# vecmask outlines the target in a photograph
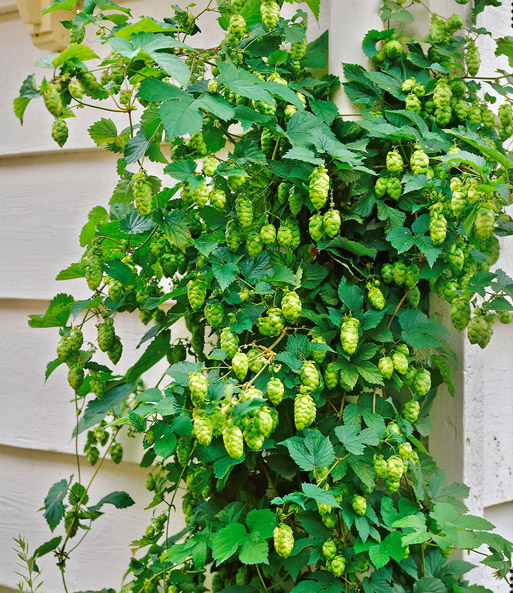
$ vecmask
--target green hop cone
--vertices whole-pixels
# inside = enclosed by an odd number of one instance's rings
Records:
[[[419,415],[420,409],[420,404],[415,400],[410,400],[404,404],[401,414],[403,418],[410,422],[411,424],[415,423]]]
[[[321,364],[324,360],[327,354],[327,350],[312,350],[312,357],[317,364]],[[311,343],[316,344],[326,344],[326,340],[320,335],[316,334],[312,337]]]
[[[300,376],[300,380],[303,385],[310,390],[313,391],[319,387],[320,383],[319,373],[314,363],[308,361],[304,361]]]
[[[406,461],[412,458],[413,456],[413,451],[412,447],[410,443],[402,443],[399,447],[399,454],[402,459]]]
[[[260,138],[260,143],[262,150],[267,157],[271,157],[274,148],[276,143],[273,132],[269,129],[265,128],[262,131]]]
[[[55,142],[61,147],[66,143],[68,136],[68,129],[67,125],[65,121],[60,119],[56,119],[52,124],[51,135]]]
[[[63,335],[60,340],[57,347],[57,355],[60,360],[64,362],[68,360],[73,354],[73,350],[69,343],[68,335]]]
[[[443,214],[438,214],[434,215],[432,210],[431,215],[429,229],[432,242],[436,246],[442,245],[445,241],[447,234],[447,221]]]
[[[420,100],[414,92],[408,94],[405,100],[405,109],[419,114],[422,109],[422,104]]]
[[[218,211],[223,211],[225,207],[226,203],[226,195],[224,191],[218,188],[214,188],[210,193],[209,199],[210,205]]]
[[[239,351],[235,355],[232,360],[232,368],[237,378],[242,382],[245,378],[247,374],[249,367],[249,363],[247,355]]]
[[[49,84],[44,92],[42,93],[44,102],[47,109],[54,117],[59,118],[63,110],[63,106],[61,98],[59,92],[55,86],[51,84]]]
[[[245,197],[241,196],[237,198],[235,204],[235,208],[237,215],[238,220],[242,228],[246,228],[251,226],[253,222],[253,207],[251,201]]]
[[[324,373],[324,380],[326,388],[330,390],[334,389],[338,386],[339,382],[339,372],[335,364],[331,362],[327,364]]]
[[[382,197],[386,195],[387,194],[388,178],[389,177],[379,177],[376,181],[374,188],[375,193],[377,197]]]
[[[260,237],[264,245],[270,245],[276,241],[276,230],[273,224],[267,224],[262,227],[260,231]]]
[[[221,332],[220,337],[220,348],[225,350],[227,354],[227,358],[230,360],[234,357],[238,350],[239,346],[239,340],[238,336],[231,331],[229,327],[225,327]]]
[[[86,279],[89,289],[94,291],[98,289],[101,283],[103,275],[103,264],[99,256],[95,254],[94,250],[89,254],[88,259],[89,265],[86,267],[85,274]]]
[[[290,228],[286,225],[282,223],[278,229],[277,238],[279,245],[283,248],[287,248],[291,247],[294,239],[293,234]]]
[[[413,308],[417,308],[420,302],[421,295],[420,290],[417,286],[412,287],[414,288],[409,289],[409,292],[407,293],[406,300],[409,305]]]
[[[388,469],[387,463],[383,456],[379,454],[375,454],[373,460],[374,469],[376,473],[377,477],[384,479],[387,477],[387,473]]]
[[[446,30],[445,26],[444,21],[433,15],[430,28],[430,38],[433,43],[440,44],[446,42]]]
[[[490,202],[483,202],[478,208],[474,224],[474,235],[480,243],[485,243],[493,236],[495,223],[495,212],[493,207]]]
[[[484,340],[487,334],[488,330],[488,323],[486,319],[483,315],[476,315],[470,319],[467,328],[467,336],[471,344],[479,344],[480,341]]]
[[[342,577],[343,573],[345,572],[346,564],[345,558],[340,555],[336,555],[327,565],[328,570],[330,570],[334,576],[338,578]]]
[[[290,212],[293,216],[297,216],[303,207],[304,199],[302,194],[297,187],[293,185],[290,189],[288,199],[288,204]]]
[[[423,397],[428,393],[431,388],[431,375],[428,369],[421,369],[416,372],[414,377],[412,387],[415,392],[419,397]]]
[[[357,495],[355,495],[352,500],[352,507],[354,511],[357,515],[361,516],[365,515],[367,508],[367,503],[365,498],[361,496]]]
[[[326,203],[329,191],[330,181],[325,165],[323,164],[314,169],[309,178],[309,195],[313,205],[316,210],[320,210]]]
[[[387,58],[391,60],[395,60],[399,58],[403,53],[403,49],[402,44],[396,40],[392,40],[387,42],[384,46],[383,51],[384,49],[384,54]]]
[[[187,284],[187,292],[189,303],[193,311],[198,311],[203,305],[205,301],[207,292],[207,283],[203,277],[198,277],[190,280]]]
[[[401,156],[397,150],[387,152],[386,161],[386,166],[388,171],[393,174],[399,174],[403,172],[404,166],[403,160]]]
[[[396,350],[392,356],[392,360],[394,368],[399,374],[403,375],[407,372],[408,368],[408,361],[405,355],[401,352]]]
[[[280,16],[280,5],[274,0],[261,0],[260,11],[263,25],[268,31],[273,30],[277,26]]]
[[[286,293],[282,299],[281,305],[281,309],[285,320],[291,323],[295,323],[301,315],[302,311],[302,304],[300,299],[296,292],[290,292]]]
[[[194,418],[193,422],[194,432],[198,441],[201,445],[206,446],[210,445],[213,435],[213,428],[212,423],[209,417],[205,415],[201,415]]]
[[[202,184],[192,191],[192,197],[194,204],[200,208],[205,207],[208,202],[210,196],[210,192],[208,187],[206,183],[202,183]]]
[[[288,200],[291,184],[290,184],[286,182],[281,182],[278,187],[277,192],[277,196],[278,202],[280,205],[284,205]]]
[[[70,332],[68,336],[68,344],[72,351],[76,351],[80,350],[80,349],[83,344],[83,335],[81,330],[77,327],[73,327]]]
[[[499,322],[506,325],[511,323],[513,319],[513,314],[509,311],[503,311],[499,313]]]
[[[123,448],[121,444],[119,443],[113,443],[110,448],[109,453],[112,461],[116,464],[120,464],[122,460],[123,456]]]
[[[109,358],[113,364],[117,364],[121,357],[123,348],[121,339],[116,335],[110,347],[107,352]]]
[[[351,317],[345,317],[343,322],[341,326],[341,331],[340,336],[343,350],[348,354],[352,355],[356,350],[358,346],[359,336],[358,337],[359,320]]]
[[[244,440],[242,431],[238,427],[234,425],[230,425],[225,427],[223,431],[223,440],[226,452],[228,453],[228,455],[234,459],[240,459],[244,452]]]
[[[284,386],[281,380],[277,378],[272,378],[267,384],[266,390],[269,400],[276,406],[280,404],[283,399],[284,391]]]
[[[387,180],[387,192],[390,197],[395,200],[399,200],[402,194],[402,186],[401,182],[398,178],[394,177],[388,177]]]
[[[275,549],[279,556],[283,558],[287,558],[291,553],[294,546],[294,536],[291,527],[281,522],[274,530],[273,535],[273,540]]]
[[[239,249],[243,239],[242,230],[238,222],[232,219],[233,220],[228,221],[226,228],[225,237],[226,243],[230,251],[235,252]]]
[[[226,39],[227,45],[233,48],[237,46],[239,42],[243,39],[246,34],[247,30],[246,23],[245,19],[239,14],[235,14],[230,17],[229,26],[226,35]]]
[[[81,364],[77,364],[70,367],[68,374],[68,382],[71,387],[76,391],[82,386],[84,379],[84,372],[83,368]]]
[[[260,431],[256,424],[250,424],[244,433],[244,439],[249,448],[255,451],[257,451],[261,449],[265,440],[264,435]]]
[[[86,455],[86,459],[88,463],[92,466],[94,466],[97,462],[99,458],[100,454],[99,450],[96,446],[92,446],[87,448]]]
[[[467,298],[463,297],[459,297],[452,300],[451,304],[450,313],[451,319],[454,326],[456,330],[460,332],[464,330],[467,326],[469,322],[471,315],[471,309],[470,304]]]
[[[412,171],[415,175],[427,174],[429,169],[429,158],[427,154],[417,145],[414,151],[411,156],[410,162],[410,166]]]
[[[300,61],[304,56],[306,52],[308,41],[305,35],[301,41],[296,42],[292,42],[290,50],[292,60],[296,62]]]
[[[383,294],[379,287],[377,286],[368,285],[368,295],[369,301],[373,308],[377,310],[382,310],[385,306],[385,299]]]
[[[402,262],[395,262],[392,268],[393,279],[396,284],[399,285],[405,284],[407,269],[406,265]]]
[[[150,182],[145,179],[139,179],[133,185],[133,191],[136,209],[142,217],[150,214],[152,210],[153,192]]]
[[[393,268],[392,265],[387,263],[382,266],[381,271],[381,277],[384,283],[388,285],[389,284],[394,280],[393,272]]]
[[[303,394],[301,393],[296,396],[294,404],[294,419],[297,430],[300,431],[309,426],[315,421],[316,413],[316,407],[313,398],[307,393]]]
[[[248,358],[249,369],[253,372],[256,373],[260,371],[265,363],[265,359],[261,352],[254,348],[251,348],[247,354]]]
[[[336,543],[332,540],[328,540],[323,544],[322,549],[322,551],[323,555],[326,559],[331,560],[337,555],[337,547]]]
[[[273,416],[271,414],[271,409],[267,406],[265,406],[256,413],[255,418],[255,424],[260,432],[265,439],[271,434],[274,426]]]
[[[209,382],[208,379],[198,372],[191,372],[189,375],[189,388],[194,402],[198,403],[202,403],[205,399],[207,394]]]
[[[211,327],[216,328],[222,324],[224,316],[224,309],[223,305],[221,301],[213,301],[206,304],[204,310],[204,314],[207,322]]]
[[[329,209],[324,215],[322,219],[325,232],[328,237],[333,238],[338,234],[341,224],[341,219],[339,211],[334,209]]]
[[[188,436],[182,436],[177,440],[176,453],[176,458],[181,466],[186,466],[188,462],[193,449],[193,439]]]
[[[411,264],[413,265],[408,266],[406,270],[405,279],[405,285],[410,289],[414,287],[418,282],[420,274],[420,271],[417,265]]]
[[[474,41],[470,40],[466,46],[465,55],[465,61],[467,68],[468,74],[473,77],[477,75],[479,71],[481,62],[480,53]]]
[[[313,241],[317,242],[321,240],[324,235],[324,223],[323,216],[319,214],[315,214],[310,217],[309,224],[309,233]]]
[[[205,175],[211,177],[215,175],[217,169],[218,163],[215,157],[211,156],[209,156],[204,159],[202,166],[202,169]]]
[[[393,359],[387,356],[383,356],[378,362],[378,367],[383,377],[388,380],[392,377],[394,370],[394,365],[392,360]]]
[[[246,245],[248,253],[251,257],[256,257],[262,251],[263,247],[263,243],[259,234],[254,233],[249,236]]]

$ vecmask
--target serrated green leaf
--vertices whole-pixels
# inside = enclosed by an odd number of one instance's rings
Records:
[[[212,263],[212,270],[217,281],[222,291],[226,290],[232,283],[236,280],[239,269],[237,265],[233,263],[229,262],[225,263],[219,260],[214,260]]]
[[[65,508],[63,502],[68,490],[68,482],[64,479],[53,484],[44,500],[44,516],[52,532],[54,531],[64,516]]]
[[[213,541],[212,552],[214,558],[218,564],[220,564],[229,558],[238,550],[239,546],[247,540],[248,536],[246,529],[241,523],[232,523],[219,531],[215,536]]]
[[[409,228],[401,227],[397,227],[388,233],[387,239],[396,250],[399,254],[408,251],[414,244],[414,239],[411,232]]]
[[[390,561],[390,556],[384,544],[379,544],[379,543],[371,546],[368,551],[370,560],[377,570],[378,569],[386,565]]]
[[[88,510],[93,511],[99,511],[104,504],[111,504],[118,509],[128,508],[136,503],[134,501],[129,494],[123,491],[115,491],[105,496],[95,505],[91,507],[88,507]]]
[[[339,285],[338,290],[339,298],[349,311],[356,312],[360,312],[363,306],[363,295],[361,290],[355,285],[349,283],[347,279],[343,277]]]
[[[268,539],[272,537],[274,528],[276,525],[276,514],[268,509],[253,509],[248,514],[246,521],[247,526],[250,532],[258,532],[264,539]]]
[[[431,576],[424,577],[416,582],[413,588],[414,593],[447,593],[448,589],[440,579]]]

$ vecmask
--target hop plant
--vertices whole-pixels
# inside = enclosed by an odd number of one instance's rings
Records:
[[[229,327],[225,327],[221,332],[220,337],[220,347],[226,351],[227,358],[230,360],[234,357],[238,350],[239,346],[239,340],[236,334],[232,333]]]
[[[281,309],[285,320],[291,323],[295,323],[301,315],[302,309],[302,304],[300,299],[297,293],[291,291],[286,293],[283,298],[281,304]]]
[[[284,523],[280,523],[274,530],[273,535],[275,549],[279,556],[283,558],[287,558],[291,553],[294,546],[294,536],[291,527]]]
[[[236,425],[231,425],[224,428],[223,433],[223,440],[226,452],[228,453],[228,455],[234,459],[240,459],[244,452],[244,440],[242,431]]]
[[[316,406],[312,397],[307,393],[301,393],[296,396],[294,404],[294,420],[296,428],[300,431],[309,426],[315,421],[316,415]]]
[[[343,350],[348,354],[354,354],[358,346],[359,336],[358,332],[359,324],[359,320],[351,317],[347,317],[342,324],[341,329],[341,341]]]
[[[245,378],[249,369],[249,363],[247,355],[239,351],[234,356],[232,359],[232,368],[239,381],[243,381]]]
[[[138,178],[133,185],[133,191],[136,208],[141,216],[146,216],[150,214],[152,210],[153,192],[151,184],[146,178]]]
[[[325,165],[320,165],[314,169],[309,178],[309,195],[313,205],[316,210],[320,210],[326,203],[329,191],[330,183],[329,177]]]
[[[474,41],[470,40],[466,46],[465,55],[465,61],[467,66],[467,70],[470,76],[477,76],[480,68],[481,60],[479,51]]]
[[[267,384],[266,391],[269,399],[275,406],[279,405],[283,399],[285,388],[282,381],[277,378],[272,378]]]
[[[207,283],[203,277],[197,277],[189,281],[187,285],[187,292],[189,303],[193,311],[196,311],[203,307],[206,298],[207,290]]]
[[[262,22],[267,30],[273,30],[278,23],[280,16],[280,7],[276,0],[261,0],[260,10]]]
[[[405,403],[402,410],[402,417],[409,421],[412,424],[416,422],[419,415],[420,409],[420,404],[415,400],[411,400]]]
[[[329,209],[324,215],[322,219],[324,230],[328,237],[333,238],[338,234],[341,224],[341,220],[340,213],[335,209]]]

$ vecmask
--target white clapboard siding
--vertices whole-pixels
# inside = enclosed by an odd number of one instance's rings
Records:
[[[58,328],[32,329],[27,325],[28,314],[44,312],[47,303],[36,301],[15,300],[11,301],[0,301],[0,332],[2,336],[0,343],[0,376],[4,377],[0,385],[0,445],[8,445],[23,448],[72,453],[75,445],[70,436],[74,421],[74,407],[71,402],[72,391],[67,382],[67,367],[63,365],[55,370],[45,384],[44,373],[47,362],[55,358],[55,349],[58,339]],[[149,326],[145,327],[136,315],[123,314],[116,317],[115,327],[125,346],[123,356],[116,367],[121,374],[137,361],[149,342],[136,349],[138,342]],[[143,377],[148,386],[155,384],[168,367],[165,359]],[[87,323],[84,327],[85,342],[95,340],[96,330],[94,323]],[[185,331],[183,324],[177,323],[172,330],[172,340],[184,335]],[[93,360],[112,366],[105,354],[98,351]],[[135,451],[133,460],[140,459],[139,451]]]
[[[130,557],[129,543],[143,534],[145,520],[149,521],[152,512],[143,510],[151,500],[151,494],[144,489],[145,471],[131,464],[117,466],[107,460],[90,491],[90,500],[93,504],[111,491],[126,490],[137,504],[129,508],[119,510],[110,505],[104,505],[105,516],[100,517],[80,547],[72,554],[68,569],[69,590],[73,591],[113,587],[118,590]],[[0,515],[0,530],[2,545],[0,557],[0,585],[13,588],[17,580],[14,571],[16,556],[10,549],[12,538],[20,534],[26,536],[30,543],[32,551],[43,542],[62,533],[62,525],[51,535],[42,515],[37,512],[50,486],[57,481],[76,473],[73,456],[65,454],[29,451],[8,447],[0,447],[0,497],[2,508]],[[59,573],[54,566],[52,555],[48,554],[38,562],[43,571],[44,593],[63,590]],[[178,532],[183,526],[183,514],[178,510],[172,517],[172,532]],[[83,471],[83,482],[90,478],[92,471],[86,464]]]

